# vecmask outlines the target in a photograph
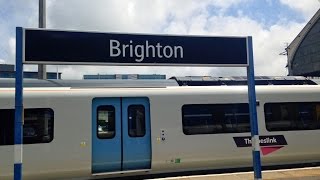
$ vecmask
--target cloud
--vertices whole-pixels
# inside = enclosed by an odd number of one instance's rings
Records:
[[[71,0],[66,2],[56,1],[50,5],[49,21],[50,27],[57,28],[88,30],[110,31],[131,32],[176,34],[191,35],[234,36],[253,36],[254,51],[256,75],[287,75],[285,67],[287,61],[286,56],[280,56],[279,53],[283,52],[285,48],[285,43],[289,43],[302,28],[305,24],[293,23],[286,23],[282,24],[281,20],[270,27],[265,27],[265,25],[241,14],[237,16],[231,16],[224,13],[225,9],[247,1],[241,0],[213,0],[195,1],[191,0],[163,1],[159,0],[153,1],[134,1],[130,0],[120,1],[98,1],[93,4],[88,1],[79,1]],[[203,75],[224,76],[232,75],[234,76],[247,74],[245,68],[184,68],[180,67],[176,68],[172,67],[130,67],[130,71],[125,67],[72,67],[68,66],[59,68],[63,73],[63,77],[81,78],[83,76],[76,73],[81,72],[85,74],[105,73],[157,73],[166,74],[169,76]],[[212,14],[208,11],[209,7],[214,7],[221,12]]]
[[[94,4],[89,0],[69,0],[67,1],[52,1],[48,6],[48,27],[87,30],[117,31],[128,32],[160,32],[167,23],[167,22],[172,20],[187,19],[197,14],[200,14],[207,11],[206,9],[210,6],[224,9],[249,0],[203,0],[199,1],[191,0],[177,0],[173,1],[167,0],[166,1],[160,0],[148,1],[150,0],[130,0],[114,1],[96,0]]]
[[[0,41],[1,39],[0,46],[0,58],[5,59],[5,63],[14,64],[15,60],[15,38],[14,40],[15,33],[15,29],[17,26],[26,27],[36,27],[37,25],[38,10],[37,1],[29,1],[27,2],[23,0],[12,0],[10,1],[0,0]]]
[[[67,29],[88,30],[110,32],[119,32],[150,33],[191,34],[185,30],[188,28],[179,22],[190,19],[198,20],[205,23],[208,15],[207,8],[210,6],[224,9],[249,0],[205,0],[201,1],[187,0],[165,1],[160,0],[150,1],[147,0],[139,1],[126,0],[122,1],[97,1],[93,4],[87,0],[78,1],[70,0],[65,2],[57,1],[52,1],[48,8],[48,28]],[[69,66],[60,66],[59,70],[63,71],[63,78],[80,78],[83,76],[79,72],[84,74],[109,73],[155,73],[168,74],[168,76],[177,75],[183,76],[186,75],[209,75],[213,68],[185,68],[181,67],[177,68],[173,67],[130,67],[130,71],[125,67],[98,67],[92,66],[88,67],[78,66],[73,67]],[[193,29],[199,28],[199,32],[195,34],[200,34],[204,32],[201,28],[206,25],[193,24]],[[176,23],[176,31],[170,30]]]
[[[10,53],[11,54],[15,54],[16,43],[16,39],[14,37],[10,37],[12,38],[9,38],[8,45],[9,43]]]
[[[5,64],[5,60],[4,59],[0,59],[0,64]]]
[[[280,19],[278,21],[267,26],[256,19],[251,18],[242,13],[228,14],[228,9],[244,3],[256,3],[256,1],[248,0],[204,0],[200,1],[192,0],[156,0],[152,1],[146,0],[131,0],[113,1],[97,0],[93,3],[89,0],[72,0],[64,1],[50,0],[47,4],[47,28],[64,29],[89,30],[107,32],[147,33],[166,34],[195,35],[222,36],[253,36],[255,68],[256,75],[287,75],[285,67],[287,61],[286,56],[280,56],[279,53],[283,52],[285,48],[285,43],[290,43],[303,27],[306,22],[299,23],[292,21],[287,21]],[[174,76],[202,75],[223,76],[227,76],[246,75],[245,68],[173,67],[131,67],[105,66],[101,67],[93,66],[59,66],[58,69],[63,72],[63,78],[68,79],[81,79],[83,74],[98,74],[128,73],[151,74],[167,74],[167,77]],[[317,1],[306,1],[290,4],[290,0],[281,0],[281,2],[293,8],[307,18],[308,14],[314,14],[316,10]],[[14,61],[15,39],[11,36],[7,36],[11,37],[6,41],[9,47],[10,59]],[[36,66],[27,65],[25,69],[32,70],[37,70]],[[48,71],[57,71],[57,66],[48,66]],[[240,8],[237,12],[241,12]]]
[[[320,7],[320,1],[318,0],[280,0],[280,2],[284,4],[297,11],[302,13],[306,20],[309,20],[315,13]]]
[[[240,17],[228,16],[212,16],[200,15],[191,19],[183,21],[173,22],[165,29],[166,33],[174,33],[197,34],[217,36],[253,36],[254,54],[254,62],[256,75],[274,75],[283,76],[288,74],[285,68],[287,61],[287,57],[278,55],[285,50],[286,43],[290,43],[303,27],[305,23],[296,23],[292,22],[288,24],[275,24],[267,28],[262,24],[249,18],[244,16]],[[214,68],[209,74],[221,76],[229,76],[246,75],[245,69],[233,68]]]

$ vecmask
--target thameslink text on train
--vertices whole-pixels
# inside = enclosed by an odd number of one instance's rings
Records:
[[[259,140],[260,144],[269,144],[271,143],[274,144],[272,143],[276,144],[277,143],[277,139],[275,137],[271,138],[267,137],[268,138],[261,139]],[[246,144],[252,145],[250,144],[252,144],[252,140],[249,138],[245,138],[244,140]]]
[[[137,62],[141,62],[146,58],[164,58],[169,59],[173,58],[178,59],[183,59],[184,54],[182,46],[177,46],[163,45],[158,42],[159,43],[153,44],[149,44],[149,42],[147,39],[144,44],[134,44],[132,40],[129,41],[129,44],[124,44],[117,40],[111,39],[110,40],[110,52],[110,57],[120,57],[118,56],[135,58],[136,63]]]

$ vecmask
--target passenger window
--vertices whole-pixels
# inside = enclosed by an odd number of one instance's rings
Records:
[[[14,123],[15,113],[14,109],[0,109],[0,145],[13,145],[14,143]]]
[[[52,109],[46,108],[40,108],[36,109],[25,109],[24,112],[23,138],[23,144],[49,143],[53,140],[54,126],[54,113]],[[1,109],[0,112],[1,117],[0,134],[0,145],[14,145],[14,129],[15,113],[14,109]]]
[[[250,124],[249,109],[248,104],[207,104],[205,105],[201,104],[198,105],[184,105],[182,108],[182,118],[183,130],[184,134],[188,135],[201,134],[207,134],[230,133],[235,133],[250,132]]]
[[[145,121],[145,107],[142,105],[130,105],[128,108],[128,133],[130,137],[142,137],[146,134]]]
[[[304,130],[309,130],[320,129],[320,103],[293,102],[294,103],[268,103],[264,105],[265,113],[266,129],[269,131],[281,131]]]
[[[115,135],[115,109],[113,106],[107,105],[103,105],[105,106],[99,106],[97,109],[97,135],[99,139],[109,139],[114,137]]]
[[[25,114],[23,132],[24,139],[23,140],[25,144],[46,143],[51,142],[53,139],[53,110],[51,109],[26,109]]]

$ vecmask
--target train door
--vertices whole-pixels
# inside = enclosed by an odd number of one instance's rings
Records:
[[[149,98],[94,98],[92,105],[92,173],[103,173],[134,170],[143,170],[151,168],[151,142],[150,121]]]

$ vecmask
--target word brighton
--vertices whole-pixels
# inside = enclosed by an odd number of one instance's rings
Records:
[[[110,57],[120,57],[118,56],[127,57],[134,57],[136,62],[141,62],[143,61],[145,57],[160,58],[165,58],[169,59],[171,58],[182,59],[183,57],[183,47],[181,46],[173,46],[173,47],[168,45],[164,46],[159,43],[156,43],[156,45],[149,44],[149,42],[145,40],[145,44],[141,44],[135,45],[131,39],[128,44],[122,44],[117,40],[110,39]]]

